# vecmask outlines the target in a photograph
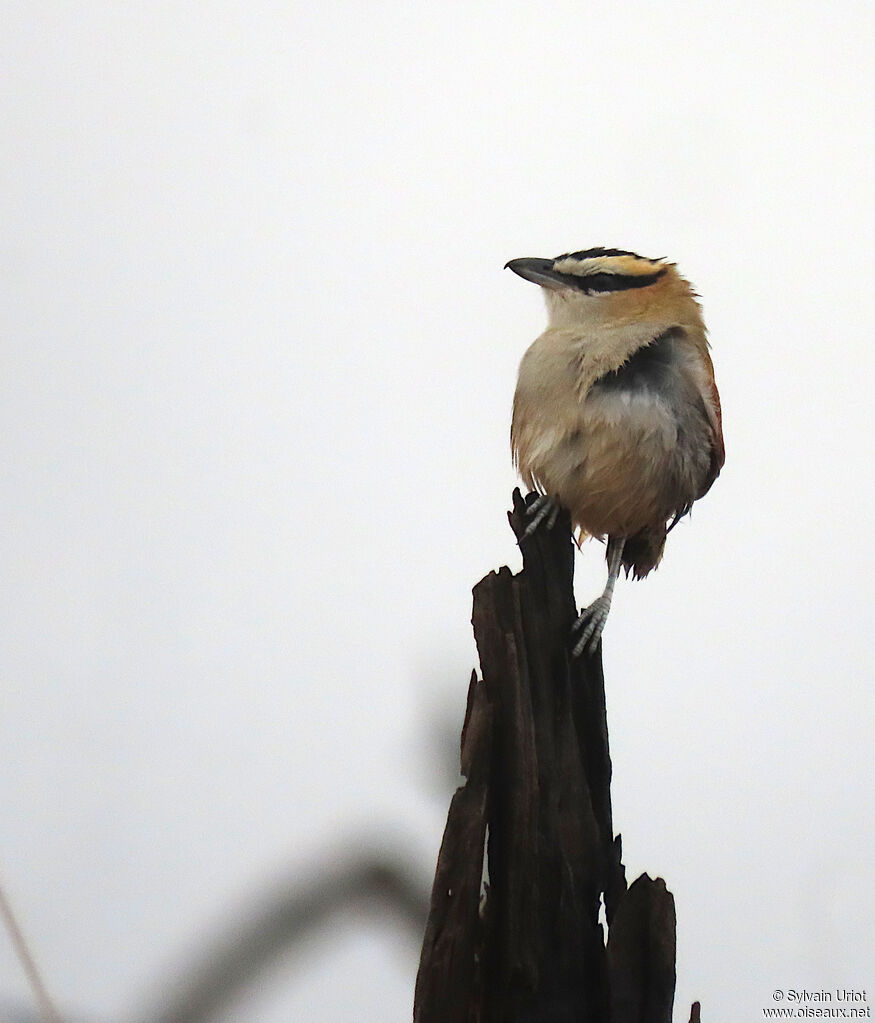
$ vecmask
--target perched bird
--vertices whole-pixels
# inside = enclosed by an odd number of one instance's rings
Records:
[[[659,564],[668,532],[711,487],[725,461],[720,405],[700,307],[695,292],[672,263],[617,249],[597,247],[555,257],[514,259],[505,266],[544,289],[550,324],[522,356],[514,401],[511,438],[514,460],[526,485],[542,494],[530,507],[527,535],[543,523],[552,529],[560,507],[567,510],[580,536],[607,538],[608,581],[602,594],[582,612],[574,628],[574,655],[596,648],[606,621],[621,566],[640,580]]]

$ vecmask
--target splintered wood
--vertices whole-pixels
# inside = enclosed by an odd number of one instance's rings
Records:
[[[675,903],[662,880],[643,875],[627,888],[619,838],[613,835],[610,787],[611,775],[601,651],[572,659],[568,637],[577,612],[572,588],[574,553],[568,516],[561,516],[552,530],[539,530],[524,540],[526,500],[516,490],[509,520],[522,549],[524,568],[515,576],[506,567],[485,577],[474,589],[473,623],[483,678],[471,678],[461,745],[461,765],[466,781],[452,799],[438,862],[416,986],[414,1023],[670,1023],[675,983]],[[603,905],[607,939],[599,917]]]

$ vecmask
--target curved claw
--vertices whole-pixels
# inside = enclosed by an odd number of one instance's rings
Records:
[[[572,637],[580,633],[572,649],[572,657],[579,657],[585,650],[591,654],[596,650],[606,623],[611,602],[610,598],[603,594],[581,612],[579,617],[572,627]]]
[[[541,494],[526,509],[526,517],[530,520],[520,539],[527,539],[546,521],[546,530],[552,530],[557,520],[560,510],[559,504],[549,495]]]

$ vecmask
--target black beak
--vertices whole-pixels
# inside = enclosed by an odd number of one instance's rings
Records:
[[[541,258],[521,258],[509,261],[505,266],[524,279],[546,288],[557,289],[568,286],[565,276],[554,271],[554,260]]]

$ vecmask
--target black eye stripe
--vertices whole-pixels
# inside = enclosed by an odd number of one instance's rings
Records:
[[[557,274],[566,285],[588,294],[621,291],[645,287],[653,284],[665,274],[667,268],[663,267],[652,274],[646,275],[629,275],[606,273],[594,273],[583,276],[579,276],[571,274]]]

